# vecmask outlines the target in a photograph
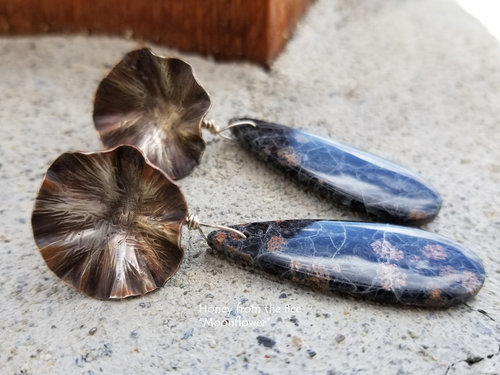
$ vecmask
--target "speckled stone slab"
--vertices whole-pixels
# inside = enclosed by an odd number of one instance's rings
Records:
[[[320,220],[290,220],[282,221],[260,222],[233,226],[247,235],[247,239],[239,239],[223,231],[212,232],[208,237],[209,245],[226,256],[267,272],[303,284],[326,290],[337,291],[360,297],[366,297],[376,301],[433,307],[445,307],[465,301],[478,293],[484,281],[485,273],[480,260],[475,254],[446,238],[423,230],[387,224]]]
[[[263,160],[283,170],[288,174],[330,198],[380,219],[399,223],[420,224],[432,220],[437,214],[441,206],[441,196],[417,175],[393,163],[367,152],[282,125],[250,119],[239,119],[237,121],[252,120],[257,126],[244,125],[231,128],[232,132],[239,141]]]

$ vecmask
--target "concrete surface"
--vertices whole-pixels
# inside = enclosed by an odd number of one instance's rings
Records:
[[[101,302],[84,296],[64,284],[48,270],[33,244],[30,222],[33,201],[47,166],[61,153],[70,150],[96,150],[101,148],[91,120],[93,96],[99,81],[122,55],[140,44],[132,40],[80,36],[0,39],[1,214],[0,219],[0,369],[1,374],[12,374],[219,373],[225,371],[256,373],[389,374],[500,374],[500,270],[498,244],[500,240],[500,107],[500,45],[478,22],[449,0],[405,1],[362,1],[320,0],[312,7],[291,43],[269,72],[248,64],[221,63],[152,46],[157,53],[184,58],[194,65],[198,77],[212,95],[214,105],[209,116],[223,125],[230,117],[245,115],[285,123],[368,150],[419,172],[441,191],[445,202],[438,219],[425,228],[450,237],[477,252],[484,262],[488,278],[480,294],[469,303],[445,310],[427,310],[389,306],[320,293],[243,270],[210,253],[198,233],[184,231],[185,260],[179,272],[161,289],[144,297],[115,302]],[[259,162],[235,144],[206,135],[208,146],[201,165],[180,183],[192,211],[205,220],[221,224],[285,218],[364,219],[309,193]],[[239,322],[264,322],[262,327],[238,327]],[[205,318],[217,325],[228,319],[228,326],[207,327]],[[212,310],[232,307],[233,314]]]

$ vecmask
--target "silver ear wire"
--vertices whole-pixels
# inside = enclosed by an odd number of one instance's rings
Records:
[[[206,237],[201,229],[201,226],[215,228],[230,232],[235,234],[244,239],[248,237],[241,232],[235,229],[228,227],[219,225],[215,225],[203,223],[200,222],[198,216],[194,214],[189,214],[184,221],[186,225],[189,230],[193,230],[197,229],[205,240],[207,241],[207,237]]]
[[[244,125],[249,125],[255,127],[256,127],[256,125],[254,121],[248,120],[237,121],[229,123],[229,125],[221,129],[217,126],[213,120],[209,120],[203,119],[202,123],[202,127],[208,130],[211,134],[218,135],[223,138],[230,140],[234,140],[234,138],[229,137],[223,134],[222,133],[234,127]]]

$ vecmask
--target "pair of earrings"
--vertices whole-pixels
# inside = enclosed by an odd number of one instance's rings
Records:
[[[144,294],[162,286],[178,269],[184,257],[180,244],[181,226],[199,230],[202,225],[195,215],[189,215],[184,197],[170,176],[176,179],[184,177],[199,163],[205,144],[201,136],[202,126],[219,135],[222,131],[204,119],[210,106],[209,96],[197,82],[189,65],[180,60],[155,56],[147,48],[128,53],[100,84],[95,98],[94,122],[107,151],[90,153],[67,153],[60,156],[49,168],[36,199],[32,220],[35,241],[48,266],[62,279],[88,295],[101,299],[118,298]],[[313,220],[286,220],[220,227],[208,235],[207,242],[214,249],[227,257],[272,274],[321,289],[337,291],[380,301],[425,306],[446,306],[461,302],[477,294],[484,281],[484,269],[476,255],[446,238],[417,229],[390,224]],[[229,123],[233,135],[262,158],[330,197],[339,198],[352,206],[384,220],[411,223],[431,220],[438,212],[441,202],[439,194],[411,172],[370,154],[280,125],[249,119],[242,119]]]

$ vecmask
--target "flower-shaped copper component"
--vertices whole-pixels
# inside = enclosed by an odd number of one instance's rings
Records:
[[[100,83],[96,95],[93,115],[95,126],[105,147],[109,148],[122,144],[135,145],[144,152],[148,159],[174,179],[179,179],[189,174],[198,163],[206,145],[201,135],[201,123],[211,104],[208,94],[196,80],[191,66],[182,60],[157,56],[145,48],[129,52]]]
[[[176,273],[182,261],[184,253],[180,245],[180,231],[187,214],[187,205],[179,187],[160,170],[149,163],[137,148],[130,146],[120,146],[109,151],[90,153],[64,153],[49,167],[36,199],[32,219],[32,225],[36,244],[49,268],[59,277],[77,289],[89,295],[100,299],[119,298],[144,294],[160,287]]]

